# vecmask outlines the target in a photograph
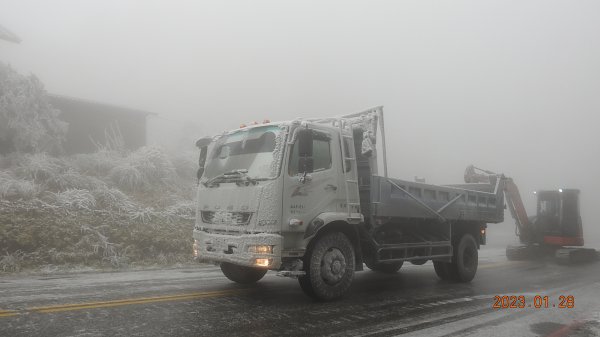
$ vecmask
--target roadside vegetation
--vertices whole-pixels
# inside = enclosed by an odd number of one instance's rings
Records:
[[[189,262],[191,254],[191,234],[194,212],[195,164],[192,153],[169,155],[163,149],[156,147],[144,147],[132,152],[125,151],[117,139],[107,139],[106,144],[99,145],[96,153],[66,156],[61,154],[60,147],[67,126],[58,119],[58,113],[47,103],[41,83],[33,76],[23,77],[7,66],[0,64],[0,142],[10,142],[12,149],[8,154],[0,155],[0,272],[15,272],[27,269],[53,270],[57,268],[100,267],[118,268],[158,264],[162,265]]]

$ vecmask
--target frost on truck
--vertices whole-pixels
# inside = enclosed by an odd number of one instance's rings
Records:
[[[204,182],[213,180],[216,181],[219,176],[229,173],[243,172],[249,179],[274,179],[278,174],[278,165],[279,155],[278,146],[281,142],[282,131],[279,127],[273,126],[266,126],[264,127],[258,127],[247,130],[241,130],[222,137],[216,141],[210,154],[206,164],[203,178]]]
[[[503,179],[499,176],[492,177],[485,183],[470,183],[455,185],[434,185],[391,178],[387,174],[385,136],[382,107],[340,117],[298,120],[249,126],[197,143],[201,150],[196,224],[193,231],[195,256],[200,260],[220,264],[223,273],[231,280],[241,283],[252,283],[261,279],[268,270],[276,270],[278,275],[297,278],[305,293],[317,299],[328,300],[340,297],[349,290],[355,271],[361,271],[364,265],[377,272],[396,273],[406,261],[418,266],[432,260],[438,276],[444,280],[470,282],[477,272],[479,246],[486,243],[486,224],[503,222]],[[382,163],[383,175],[379,171],[378,163]]]

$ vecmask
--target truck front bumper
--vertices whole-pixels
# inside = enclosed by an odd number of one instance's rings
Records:
[[[194,230],[193,237],[195,239],[194,248],[194,255],[197,260],[203,262],[229,262],[238,265],[253,267],[262,267],[274,270],[279,269],[282,263],[281,254],[283,243],[283,236],[276,234],[263,233],[257,234],[251,234],[229,235],[208,233],[200,230]],[[273,253],[261,253],[253,251],[253,248],[258,246],[270,246]],[[263,264],[268,261],[267,267]]]

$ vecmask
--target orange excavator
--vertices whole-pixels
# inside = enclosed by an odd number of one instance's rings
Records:
[[[579,197],[580,191],[576,189],[564,189],[536,191],[537,201],[537,214],[532,217],[528,217],[518,188],[513,179],[470,165],[465,172],[465,182],[470,183],[477,183],[486,182],[496,177],[503,180],[503,185],[506,202],[511,214],[515,221],[516,227],[515,233],[519,237],[520,245],[510,245],[505,249],[508,260],[519,260],[544,257],[554,255],[558,263],[565,264],[594,261],[598,259],[598,253],[595,249],[581,248],[584,244],[583,229],[579,206]]]

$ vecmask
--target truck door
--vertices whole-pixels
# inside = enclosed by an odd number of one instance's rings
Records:
[[[326,130],[312,129],[312,171],[304,173],[299,165],[300,158],[298,150],[298,139],[291,147],[285,164],[284,177],[283,218],[282,231],[289,233],[285,248],[292,248],[291,245],[297,245],[302,238],[307,227],[316,216],[323,212],[335,212],[338,194],[343,188],[339,184],[338,173],[341,169],[338,135]],[[298,233],[293,240],[294,235],[288,232],[294,232]],[[300,179],[305,175],[304,179]]]

